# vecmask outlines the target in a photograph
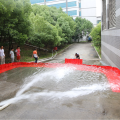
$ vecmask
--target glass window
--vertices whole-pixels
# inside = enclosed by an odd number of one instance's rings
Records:
[[[68,11],[68,15],[73,16],[73,15],[77,15],[77,10],[72,10],[74,11]]]
[[[46,2],[52,1],[56,1],[54,0],[46,0]]]
[[[79,16],[81,16],[81,11],[79,11]]]
[[[81,3],[79,3],[79,8],[81,8]]]
[[[53,6],[57,8],[61,8],[59,7],[64,8],[66,7],[66,3],[59,3],[61,4],[56,4],[48,5],[49,7]]]
[[[72,1],[74,2],[68,2],[68,7],[71,7],[76,6],[76,1]]]
[[[97,20],[97,25],[100,21],[101,23],[101,20]]]
[[[30,0],[31,4],[39,3],[44,2],[44,0]]]

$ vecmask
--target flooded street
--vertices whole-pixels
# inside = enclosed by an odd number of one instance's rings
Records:
[[[77,70],[73,67],[43,68],[16,68],[12,70],[0,74],[0,101],[1,101],[0,105],[9,103],[12,104],[0,112],[0,119],[58,119],[114,119],[120,119],[120,94],[118,93],[112,92],[108,81],[105,75],[101,73]],[[56,62],[60,63],[64,63],[64,58],[74,58],[74,53],[78,52],[83,60],[83,64],[94,64],[101,65],[98,57],[94,49],[91,45],[91,43],[86,44],[73,44],[67,49],[61,53],[53,60],[46,62],[56,63]]]

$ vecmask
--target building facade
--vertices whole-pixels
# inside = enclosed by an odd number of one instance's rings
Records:
[[[101,17],[96,15],[96,9],[97,11],[96,5],[96,1],[98,0],[31,0],[31,4],[36,4],[34,3],[41,5],[45,5],[50,6],[48,7],[54,6],[58,8],[60,7],[62,8],[64,12],[73,17],[74,20],[76,17],[80,17],[85,18],[89,20],[95,25],[100,21],[101,21]]]
[[[101,34],[102,38],[101,41],[101,45],[102,61],[103,61],[108,65],[112,66],[117,67],[120,69],[120,0],[102,0],[102,30]]]

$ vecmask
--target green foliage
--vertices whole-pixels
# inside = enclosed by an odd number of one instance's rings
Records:
[[[13,41],[18,44],[23,44],[27,41],[39,47],[46,47],[51,46],[49,47],[58,46],[62,44],[69,43],[70,43],[75,33],[76,24],[74,20],[69,16],[65,13],[63,12],[61,8],[58,9],[54,7],[50,7],[42,5],[42,6],[36,4],[32,5],[31,6],[30,0],[0,0],[0,18],[1,16],[0,23],[0,42],[4,44],[4,42],[8,42],[9,44],[9,49],[12,45],[12,43]]]
[[[77,39],[83,38],[81,37],[85,36],[90,33],[92,28],[93,28],[93,24],[88,20],[84,19],[80,17],[77,17],[75,20],[76,24],[76,28],[75,37]]]
[[[90,34],[92,37],[92,41],[93,45],[98,47],[101,48],[101,23],[100,23],[94,28],[93,28]]]
[[[5,41],[9,42],[9,50],[11,46],[13,41],[17,43],[17,44],[21,44],[25,43],[25,42],[28,38],[30,26],[30,21],[29,23],[28,17],[31,11],[32,10],[31,5],[29,0],[0,0],[0,18],[1,16],[0,25],[0,42],[3,42],[3,45]]]
[[[58,9],[54,7],[50,7],[42,5],[42,6],[36,4],[31,6],[33,10],[29,18],[31,22],[32,28],[31,26],[32,30],[31,36],[32,35],[29,40],[29,42],[32,42],[32,44],[36,44],[37,43],[34,39],[38,38],[36,39],[41,42],[36,45],[42,46],[40,45],[47,47],[48,45],[51,46],[58,46],[66,43],[71,42],[72,36],[74,35],[75,31],[76,24],[75,23],[73,19],[61,10],[61,8]],[[37,38],[38,35],[38,33],[41,37]]]

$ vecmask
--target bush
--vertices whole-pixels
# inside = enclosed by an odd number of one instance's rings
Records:
[[[90,34],[91,38],[92,36],[92,41],[93,45],[99,48],[100,50],[101,46],[101,23],[100,23],[95,27],[93,28]]]

